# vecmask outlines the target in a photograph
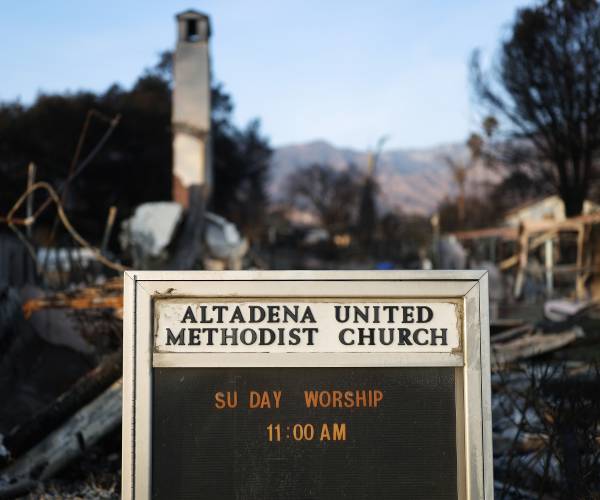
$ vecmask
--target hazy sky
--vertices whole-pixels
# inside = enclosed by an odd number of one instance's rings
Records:
[[[374,144],[380,135],[390,134],[390,147],[417,147],[462,140],[476,124],[467,83],[467,65],[472,49],[479,47],[491,55],[512,19],[516,8],[531,2],[512,0],[343,0],[298,1],[278,0],[207,0],[200,3],[175,0],[26,0],[5,3],[0,18],[0,100],[20,99],[29,103],[39,91],[58,91],[83,89],[104,90],[114,81],[129,86],[146,66],[153,65],[159,51],[173,48],[175,41],[174,13],[193,7],[210,15],[213,29],[212,56],[214,75],[232,93],[236,106],[236,121],[241,124],[253,117],[261,118],[264,130],[275,145],[322,138],[339,145],[365,148]]]

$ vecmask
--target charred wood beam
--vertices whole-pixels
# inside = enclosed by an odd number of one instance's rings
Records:
[[[107,389],[98,397],[77,412],[60,427],[53,432],[8,467],[0,471],[0,498],[10,498],[31,490],[40,482],[50,478],[119,425],[121,419],[122,397],[122,381],[118,380]]]
[[[60,426],[60,424],[82,407],[90,402],[122,376],[122,353],[119,351],[104,358],[100,364],[81,378],[66,392],[29,420],[11,430],[4,440],[4,445],[8,450],[12,458],[17,457],[33,446],[45,436]]]
[[[529,358],[559,349],[575,341],[578,337],[583,336],[583,332],[580,327],[574,327],[564,332],[548,334],[538,333],[532,335],[528,335],[502,343],[493,343],[491,350],[491,360],[492,370],[496,370],[503,369],[506,364],[516,361]]]

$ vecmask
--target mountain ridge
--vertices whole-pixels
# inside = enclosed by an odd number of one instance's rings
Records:
[[[446,158],[467,158],[467,146],[456,143],[449,143],[426,148],[395,149],[383,150],[379,157],[376,173],[381,192],[380,205],[389,210],[399,209],[405,212],[426,215],[432,214],[445,198],[455,196],[457,191],[452,172],[447,163]],[[269,192],[275,201],[283,201],[285,180],[290,173],[297,169],[316,163],[328,165],[337,170],[344,169],[353,164],[361,171],[366,171],[369,152],[347,147],[338,147],[320,138],[304,143],[288,144],[275,148],[271,163],[271,177]],[[470,171],[467,186],[467,192],[479,191],[483,185],[497,182],[501,176],[479,163]]]

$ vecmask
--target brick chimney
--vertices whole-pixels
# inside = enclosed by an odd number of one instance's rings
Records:
[[[172,115],[173,141],[173,199],[188,209],[190,202],[190,188],[200,189],[206,199],[210,191],[212,183],[212,171],[210,137],[210,116],[211,112],[210,93],[210,63],[209,52],[210,22],[208,16],[193,10],[187,10],[177,15],[177,42],[174,59],[174,81]]]

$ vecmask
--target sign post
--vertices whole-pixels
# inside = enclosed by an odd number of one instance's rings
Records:
[[[493,499],[487,273],[479,271],[356,271],[180,272],[132,271],[125,274],[122,497],[126,499],[158,499],[217,498],[222,499],[391,498],[412,499]]]

